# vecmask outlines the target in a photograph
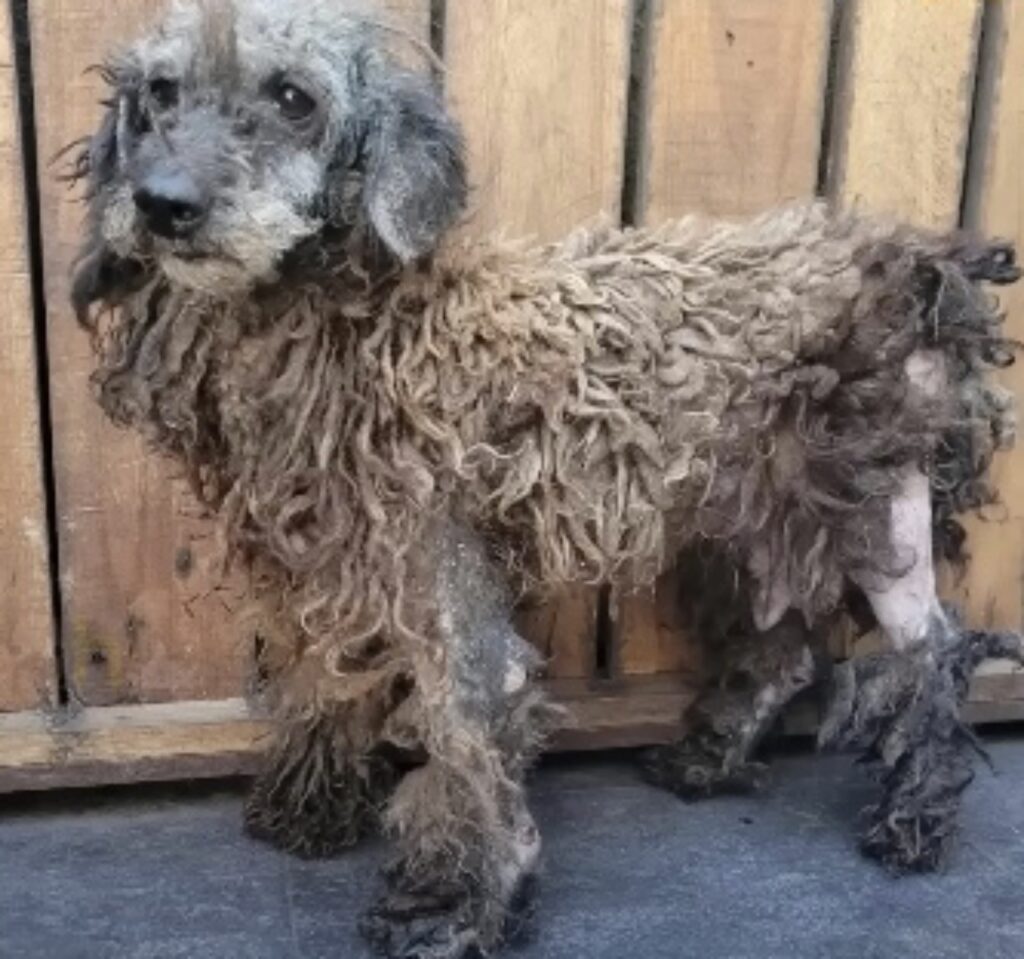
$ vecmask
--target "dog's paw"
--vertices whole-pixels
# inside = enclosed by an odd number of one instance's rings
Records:
[[[760,791],[767,780],[767,766],[754,762],[731,762],[721,752],[710,749],[698,741],[684,740],[670,745],[655,747],[645,753],[642,766],[643,777],[652,784],[672,792],[687,801],[695,801],[719,795],[744,795]]]
[[[875,860],[895,875],[934,872],[943,866],[955,844],[956,828],[956,812],[942,813],[911,813],[904,811],[895,811],[880,815],[878,810],[870,810],[869,823],[861,838],[860,849],[865,856]]]
[[[383,896],[366,914],[360,924],[361,932],[378,954],[389,959],[468,959],[482,955],[479,931],[474,926],[472,901],[466,894],[456,889],[446,889],[440,886],[431,892],[407,893],[392,891]]]
[[[247,799],[243,814],[243,823],[247,834],[289,853],[305,858],[330,858],[338,855],[375,830],[378,819],[369,810],[358,808],[354,803],[334,800],[320,796],[311,797],[305,801],[289,802],[257,786]]]
[[[403,877],[400,869],[394,868],[388,875],[388,890],[363,918],[360,924],[361,933],[378,954],[386,959],[476,959],[491,955],[501,946],[522,941],[527,935],[532,915],[536,881],[531,875],[522,880],[508,903],[501,905],[479,891],[474,892],[466,882],[422,879],[414,883]]]
[[[865,826],[860,845],[861,851],[895,874],[935,871],[943,866],[955,844],[962,794],[974,778],[969,743],[925,737],[899,759],[896,765],[883,776],[883,799],[865,812]]]
[[[973,778],[973,758],[981,748],[959,714],[973,670],[986,657],[1016,653],[1020,641],[1013,635],[961,632],[944,642],[937,641],[916,650],[880,654],[844,664],[836,673],[831,707],[822,726],[820,741],[823,746],[860,749],[882,784],[882,800],[865,811],[866,823],[860,845],[862,852],[897,874],[932,871],[941,867],[954,847],[962,795]]]
[[[300,778],[273,770],[255,780],[245,804],[243,823],[248,834],[290,853],[306,858],[328,858],[339,854],[366,836],[378,831],[381,806],[390,788],[390,771],[385,769],[361,775],[351,769],[336,769],[319,775]]]

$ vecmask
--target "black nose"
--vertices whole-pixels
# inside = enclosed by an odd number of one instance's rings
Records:
[[[181,238],[189,236],[198,228],[208,213],[209,203],[195,180],[185,170],[154,172],[145,177],[133,194],[135,204],[145,219],[146,224],[153,233],[169,238]]]

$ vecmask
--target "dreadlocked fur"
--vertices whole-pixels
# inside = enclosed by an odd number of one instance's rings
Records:
[[[899,567],[889,552],[888,509],[900,469],[910,462],[960,468],[952,478],[935,469],[933,485],[955,509],[988,497],[975,486],[992,453],[1013,438],[1012,408],[1006,395],[982,375],[1011,357],[998,314],[972,281],[1013,275],[1008,248],[977,249],[961,238],[933,237],[808,205],[792,207],[741,226],[687,219],[657,231],[583,230],[564,244],[532,253],[486,244],[452,244],[425,266],[374,274],[347,249],[332,260],[332,274],[267,298],[223,300],[154,280],[102,319],[95,332],[99,402],[116,422],[135,426],[188,465],[197,496],[221,515],[233,550],[269,557],[287,581],[287,603],[308,637],[329,637],[336,658],[361,658],[383,632],[414,638],[404,586],[416,546],[440,517],[454,516],[482,531],[503,565],[530,587],[578,581],[648,584],[681,547],[699,537],[727,541],[740,556],[763,544],[784,564],[793,602],[809,619],[835,608],[849,570]],[[924,348],[943,351],[956,387],[937,404],[914,396],[903,368],[912,352]]]
[[[382,27],[335,0],[210,0],[177,4],[158,31],[104,68],[113,90],[105,119],[73,165],[88,181],[89,215],[72,297],[96,353],[95,390],[105,413],[184,465],[196,495],[217,517],[229,560],[249,568],[280,731],[246,809],[249,830],[305,855],[336,851],[383,822],[399,839],[400,856],[363,930],[385,955],[456,957],[497,946],[538,860],[540,843],[523,795],[522,774],[558,715],[533,684],[539,657],[513,630],[515,599],[579,582],[647,586],[683,551],[708,547],[724,556],[748,591],[744,627],[770,639],[764,657],[742,643],[746,691],[727,700],[739,718],[704,735],[699,749],[663,754],[657,776],[690,782],[694,754],[710,776],[749,772],[748,755],[785,699],[814,678],[806,641],[841,605],[849,583],[894,582],[917,560],[894,535],[894,512],[912,472],[929,478],[941,552],[962,553],[955,515],[992,498],[984,476],[993,453],[1013,440],[1012,406],[986,374],[1012,358],[997,306],[979,284],[1017,279],[1011,248],[957,234],[939,235],[810,203],[794,205],[741,224],[689,218],[647,231],[596,224],[542,250],[449,235],[467,194],[460,137],[435,88],[381,48]],[[957,697],[946,697],[942,721],[917,724],[922,749],[956,722]],[[938,390],[919,390],[913,370],[923,362],[937,373]]]

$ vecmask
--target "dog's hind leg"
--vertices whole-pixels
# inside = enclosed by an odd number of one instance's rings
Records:
[[[362,921],[363,933],[384,956],[442,959],[489,953],[524,922],[524,910],[540,852],[540,838],[526,804],[522,776],[554,714],[530,681],[539,662],[537,653],[515,633],[505,592],[489,567],[485,550],[472,536],[456,528],[443,532],[436,557],[435,587],[436,633],[416,654],[416,695],[428,762],[404,777],[387,809],[387,820],[398,841],[398,855],[385,874],[387,891]]]
[[[790,610],[775,626],[728,641],[721,652],[722,668],[712,684],[705,689],[683,717],[687,732],[679,741],[647,751],[644,768],[647,779],[691,801],[723,793],[743,793],[755,790],[761,783],[765,767],[751,758],[765,735],[769,732],[785,706],[800,692],[813,684],[818,671],[815,654],[815,639],[799,613]]]
[[[955,832],[961,794],[972,779],[973,736],[959,718],[973,670],[986,658],[1008,656],[1021,660],[1020,636],[967,631],[937,601],[933,563],[930,493],[927,477],[914,466],[905,471],[901,493],[893,500],[891,525],[894,553],[907,563],[900,575],[857,575],[890,648],[888,652],[849,661],[835,669],[832,701],[819,737],[823,746],[860,748],[881,766],[883,799],[866,812],[867,822],[861,849],[897,872],[935,869],[947,855]]]

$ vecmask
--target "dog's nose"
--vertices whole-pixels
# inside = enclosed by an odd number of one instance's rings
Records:
[[[194,232],[202,222],[208,212],[209,204],[195,180],[184,170],[154,172],[146,177],[133,194],[135,204],[152,232],[167,238],[183,238]]]

